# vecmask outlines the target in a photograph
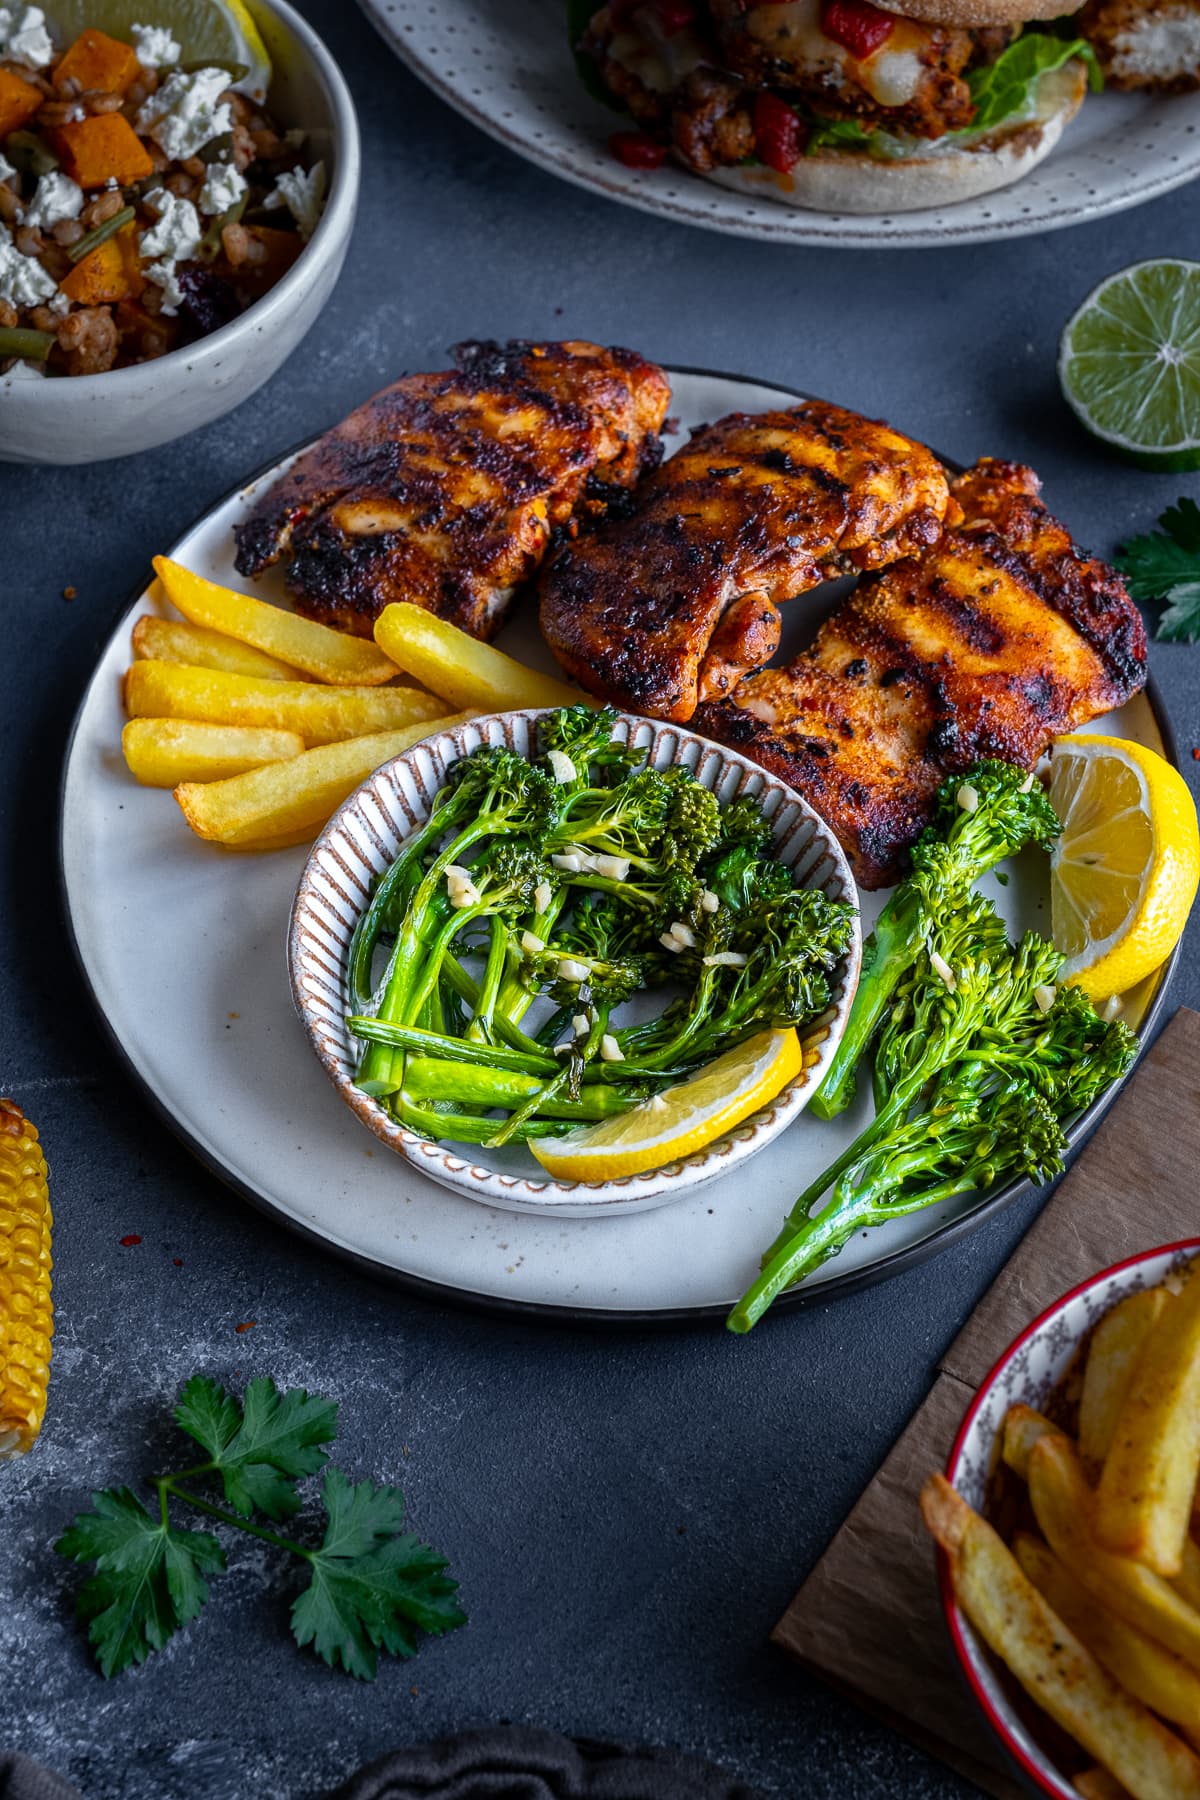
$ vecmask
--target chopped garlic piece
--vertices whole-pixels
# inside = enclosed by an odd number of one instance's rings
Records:
[[[935,972],[951,993],[955,992],[957,987],[957,981],[953,971],[947,961],[935,950],[930,950],[930,956],[931,964]]]
[[[1018,791],[1022,794],[1027,794],[1032,791],[1035,780],[1035,771],[1032,769]]]
[[[688,926],[681,921],[675,921],[670,928],[670,933],[682,948],[693,948],[696,942],[694,934]]]
[[[479,903],[480,897],[468,870],[460,865],[447,865],[445,872],[448,897],[453,908],[459,910]]]
[[[1057,987],[1053,984],[1042,984],[1034,989],[1034,999],[1041,1013],[1048,1013],[1054,1005],[1057,993]]]
[[[548,758],[556,783],[564,785],[578,779],[578,774],[575,764],[566,753],[558,749],[553,749],[548,752]]]
[[[630,859],[610,854],[599,854],[590,859],[592,870],[603,877],[619,882],[626,881],[630,867]]]
[[[719,910],[720,902],[718,896],[710,890],[703,890],[700,901],[700,907],[705,913],[714,914]]]
[[[586,965],[572,958],[565,957],[558,960],[557,972],[560,979],[572,982],[582,982],[588,978],[590,971]]]
[[[550,884],[542,881],[534,890],[534,896],[535,912],[540,915],[548,910],[553,898],[553,890]]]
[[[1122,1008],[1122,1000],[1120,995],[1112,995],[1105,1001],[1103,1006],[1100,1010],[1100,1016],[1106,1022],[1113,1022],[1119,1015]]]
[[[625,1060],[624,1054],[616,1038],[611,1034],[607,1033],[602,1036],[600,1047],[600,1060],[607,1062],[619,1062]]]
[[[575,1043],[574,1039],[566,1039],[561,1041],[553,1047],[553,1055],[561,1055],[575,1050]]]
[[[520,946],[523,952],[532,956],[544,951],[546,947],[545,941],[529,930],[525,930],[520,940]]]
[[[658,1093],[643,1103],[644,1109],[652,1113],[661,1113],[667,1111],[667,1103],[662,1095]]]
[[[554,867],[565,873],[576,874],[582,872],[583,862],[579,853],[575,852],[555,854],[551,856],[551,862]]]
[[[977,790],[973,785],[964,783],[957,792],[957,803],[961,809],[972,814],[978,810],[979,802],[979,795]]]
[[[660,934],[659,941],[662,946],[673,953],[679,953],[684,946],[677,939],[671,931]]]
[[[703,966],[710,967],[745,967],[749,959],[746,954],[729,951],[724,951],[702,957]]]
[[[572,1024],[576,1037],[586,1037],[590,1031],[590,1021],[584,1013],[578,1013],[573,1016]]]

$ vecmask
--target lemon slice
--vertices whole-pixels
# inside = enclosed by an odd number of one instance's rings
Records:
[[[1200,880],[1200,837],[1195,806],[1182,775],[1159,755],[1135,742],[1102,736],[1074,735],[1057,740],[1051,761],[1050,797],[1063,829],[1050,861],[1053,940],[1066,959],[1061,978],[1078,984],[1093,1000],[1124,993],[1161,965],[1181,937]]]
[[[795,1029],[763,1031],[701,1069],[696,1075],[626,1113],[556,1138],[532,1141],[529,1147],[548,1173],[562,1180],[597,1182],[639,1173],[680,1159],[714,1141],[774,1098],[803,1068],[802,1050]]]
[[[258,28],[242,0],[49,0],[45,10],[57,51],[62,52],[87,26],[125,42],[133,42],[133,24],[161,26],[169,30],[181,47],[181,64],[209,64],[242,71],[230,85],[258,102],[265,98],[271,81],[271,61]]]

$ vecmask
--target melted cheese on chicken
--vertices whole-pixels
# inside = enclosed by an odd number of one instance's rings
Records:
[[[787,0],[783,3],[754,6],[746,16],[746,28],[768,53],[796,65],[808,63],[816,68],[833,69],[855,83],[883,106],[901,106],[913,101],[918,91],[923,71],[921,55],[930,42],[929,29],[912,20],[896,16],[891,33],[877,51],[866,59],[857,59],[846,48],[826,35],[820,25],[820,0]]]

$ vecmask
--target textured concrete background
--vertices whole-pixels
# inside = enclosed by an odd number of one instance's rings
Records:
[[[73,708],[114,617],[155,553],[248,469],[338,416],[404,368],[440,367],[445,346],[466,335],[579,335],[630,343],[651,356],[786,382],[880,414],[963,460],[985,451],[1031,460],[1082,541],[1105,551],[1197,480],[1151,478],[1107,459],[1076,432],[1055,390],[1054,347],[1061,321],[1096,280],[1121,264],[1162,253],[1200,254],[1194,189],[1083,230],[998,248],[835,256],[748,244],[663,224],[556,183],[478,136],[395,65],[351,4],[311,0],[306,8],[341,60],[362,113],[367,169],[357,235],[335,301],[299,353],[266,390],[209,431],[147,458],[60,472],[2,469],[5,624],[0,664],[0,1082],[39,1121],[54,1172],[58,1330],[49,1418],[36,1456],[0,1471],[0,1737],[70,1775],[90,1800],[296,1800],[396,1744],[498,1717],[692,1748],[780,1796],[961,1796],[965,1787],[792,1667],[765,1642],[771,1626],[925,1390],[936,1358],[1035,1214],[1036,1202],[1018,1206],[933,1263],[863,1295],[778,1320],[738,1343],[716,1329],[610,1335],[519,1325],[426,1305],[372,1285],[258,1217],[185,1156],[114,1063],[75,974],[55,893],[54,839],[58,769]],[[94,1674],[70,1615],[75,1580],[48,1547],[92,1487],[153,1474],[168,1457],[167,1405],[195,1369],[237,1381],[263,1371],[341,1400],[345,1466],[402,1483],[416,1523],[452,1555],[472,1625],[363,1688],[295,1651],[286,1635],[288,1592],[272,1555],[242,1552],[198,1625],[144,1669],[107,1686]],[[1160,647],[1153,660],[1186,753],[1200,738],[1200,650]],[[1194,937],[1173,998],[1200,1004]]]

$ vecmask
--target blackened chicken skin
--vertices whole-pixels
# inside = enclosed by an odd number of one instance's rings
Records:
[[[989,756],[1032,768],[1056,737],[1127,701],[1146,680],[1145,628],[1119,577],[1103,563],[1085,556],[1040,501],[1037,477],[1026,467],[985,459],[953,484],[965,517],[928,552],[865,579],[822,626],[812,647],[788,668],[764,670],[743,683],[731,700],[699,708],[694,728],[745,753],[801,792],[832,826],[862,887],[888,886],[904,873],[907,851],[927,821],[940,781]]]
[[[264,496],[237,531],[237,568],[252,576],[286,555],[287,585],[299,612],[360,635],[370,636],[375,618],[391,600],[406,600],[425,607],[479,638],[490,638],[502,620],[512,590],[535,572],[555,532],[576,515],[601,516],[615,493],[622,497],[661,456],[658,434],[671,394],[663,371],[629,351],[568,342],[544,344],[471,344],[458,347],[455,371],[406,376],[364,404],[305,453]]]
[[[632,710],[678,721],[689,720],[699,701],[728,694],[745,673],[769,660],[779,641],[778,605],[841,573],[872,569],[935,541],[950,502],[946,474],[931,453],[888,427],[826,403],[815,401],[760,415],[734,414],[702,430],[643,484],[627,517],[605,521],[594,532],[557,550],[541,579],[541,629],[560,663],[588,689]]]

